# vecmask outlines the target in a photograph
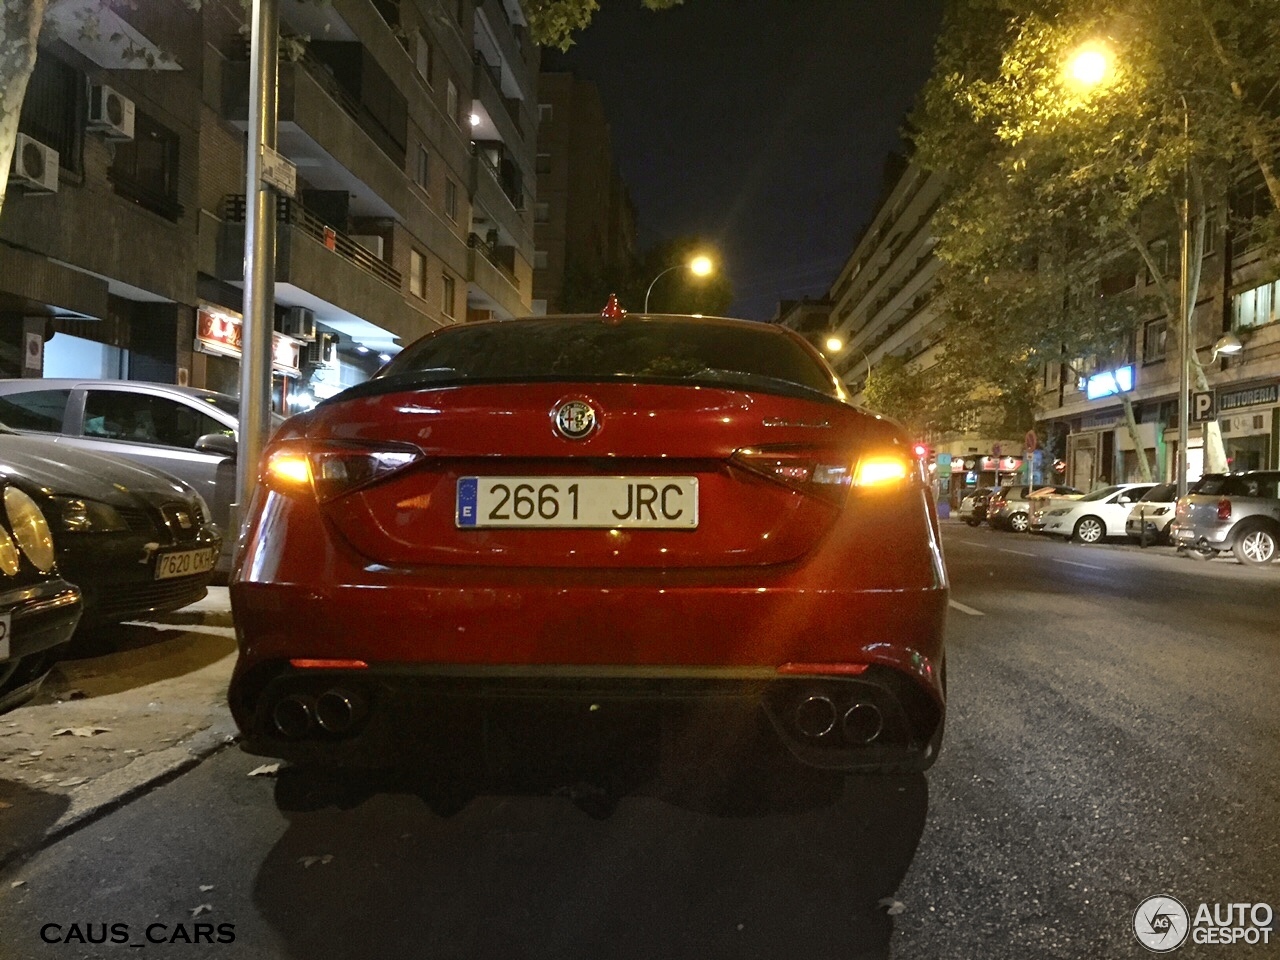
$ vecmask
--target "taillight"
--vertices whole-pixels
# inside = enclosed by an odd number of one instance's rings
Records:
[[[1220,499],[1217,505],[1217,519],[1222,520],[1227,520],[1231,519],[1232,509],[1231,501],[1225,497]]]
[[[785,445],[738,449],[732,457],[732,462],[783,485],[839,505],[843,503],[849,490],[881,490],[896,489],[920,477],[921,467],[907,452],[894,450],[864,454],[856,458],[830,449]]]
[[[286,441],[268,449],[263,460],[263,478],[268,485],[282,493],[295,496],[311,492],[322,502],[389,476],[423,457],[421,450],[408,444],[372,444],[333,442]]]
[[[802,492],[820,497],[834,503],[841,504],[849,488],[852,476],[852,464],[841,461],[832,451],[796,446],[769,446],[765,447],[743,448],[735,451],[731,459],[735,463],[761,476]]]

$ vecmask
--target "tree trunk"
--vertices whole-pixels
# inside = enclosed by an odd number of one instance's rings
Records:
[[[22,104],[37,55],[37,43],[47,0],[0,0],[0,174],[0,215],[2,215],[7,186],[7,177],[15,147]]]
[[[1132,400],[1128,394],[1120,394],[1121,400],[1128,432],[1137,454],[1140,480],[1146,482],[1152,482],[1152,473],[1150,463],[1147,456],[1145,446],[1142,441],[1133,408]],[[1118,476],[1116,482],[1122,482]]]

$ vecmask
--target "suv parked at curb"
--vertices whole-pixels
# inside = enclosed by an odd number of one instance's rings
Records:
[[[986,518],[987,503],[994,490],[989,487],[977,487],[962,499],[957,512],[957,517],[969,525],[975,527],[980,525]]]
[[[1172,541],[1195,559],[1208,559],[1225,550],[1231,550],[1240,562],[1249,565],[1265,565],[1273,560],[1280,549],[1280,470],[1260,470],[1209,478],[1178,502],[1172,529]]]

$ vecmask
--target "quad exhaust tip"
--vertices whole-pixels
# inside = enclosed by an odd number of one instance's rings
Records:
[[[315,711],[316,721],[321,728],[330,733],[339,734],[349,732],[364,716],[364,700],[352,692],[340,689],[331,689],[320,695],[316,702]]]
[[[806,737],[815,739],[825,736],[833,730],[837,721],[837,711],[832,699],[821,695],[811,695],[801,700],[795,709],[794,722],[797,730]]]
[[[272,720],[279,733],[288,739],[298,739],[305,736],[311,729],[313,721],[313,709],[309,700],[299,695],[291,695],[278,700],[272,712]]]
[[[878,707],[872,703],[859,701],[853,704],[845,712],[842,719],[842,733],[849,742],[859,744],[869,744],[878,738],[883,730],[883,717]]]

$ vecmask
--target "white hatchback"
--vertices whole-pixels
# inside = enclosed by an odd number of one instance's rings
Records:
[[[1127,483],[1107,487],[1094,491],[1075,501],[1053,501],[1043,515],[1043,525],[1039,531],[1050,535],[1061,536],[1068,540],[1075,539],[1085,543],[1097,543],[1109,536],[1126,536],[1126,520],[1133,504],[1156,484],[1150,483]]]

